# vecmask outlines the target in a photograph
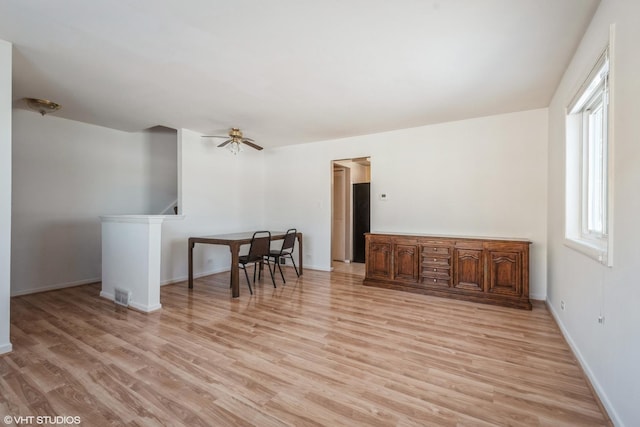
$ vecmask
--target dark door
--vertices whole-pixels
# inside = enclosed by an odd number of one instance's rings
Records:
[[[359,184],[353,184],[353,262],[365,263],[365,241],[364,234],[370,231],[370,183],[361,183]]]

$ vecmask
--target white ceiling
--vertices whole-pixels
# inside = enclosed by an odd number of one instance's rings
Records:
[[[23,107],[22,97],[48,98],[63,105],[57,116],[133,132],[158,125],[218,134],[235,125],[265,147],[345,137],[481,116],[546,107],[600,0],[180,0],[0,0],[0,38],[14,43],[14,106]]]

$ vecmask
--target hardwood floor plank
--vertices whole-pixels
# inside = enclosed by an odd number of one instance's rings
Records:
[[[111,407],[118,407],[122,417],[130,422],[135,421],[144,425],[151,426],[159,426],[164,425],[164,421],[157,416],[155,408],[148,407],[148,403],[144,401],[135,393],[131,393],[131,388],[122,384],[106,370],[102,369],[98,369],[87,373],[96,387],[100,387],[106,391],[102,395],[102,399]]]
[[[183,283],[161,287],[162,311],[147,314],[125,309],[99,297],[99,283],[11,299],[11,336],[14,352],[0,357],[0,412],[16,416],[41,415],[80,415],[83,425],[157,426],[162,425],[219,426],[346,426],[359,425],[382,426],[611,425],[586,382],[584,374],[544,305],[534,303],[532,312],[362,286],[362,277],[347,273],[331,273],[306,270],[303,277],[287,274],[288,281],[274,289],[269,279],[257,282],[253,297],[243,288],[239,299],[230,299],[228,272],[197,279],[193,291]]]
[[[35,383],[29,379],[26,375],[16,372],[3,378],[4,382],[8,388],[10,388],[20,404],[29,408],[31,414],[36,415],[45,415],[53,413],[54,411],[49,401],[44,393],[38,389]]]

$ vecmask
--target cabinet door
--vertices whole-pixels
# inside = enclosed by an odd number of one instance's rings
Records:
[[[484,292],[484,283],[483,252],[482,248],[456,248],[454,252],[454,280],[453,287],[457,289]]]
[[[504,248],[488,248],[487,253],[488,293],[507,295],[521,296],[523,292],[522,285],[522,252],[515,248],[510,250],[507,246]]]
[[[394,247],[394,280],[401,280],[418,281],[418,250],[416,245],[396,244]]]
[[[367,273],[367,277],[389,279],[391,279],[391,244],[388,242],[381,242],[371,241],[369,244],[366,262]]]

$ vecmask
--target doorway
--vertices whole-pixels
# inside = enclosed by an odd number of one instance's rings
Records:
[[[364,234],[370,231],[370,187],[371,167],[370,158],[357,158],[336,160],[332,162],[332,226],[331,251],[332,267],[334,271],[344,271],[364,275]]]

